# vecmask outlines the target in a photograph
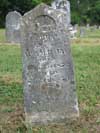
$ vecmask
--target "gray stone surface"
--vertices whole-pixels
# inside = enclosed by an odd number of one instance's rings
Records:
[[[63,22],[63,13],[54,10],[46,5],[42,4],[24,15],[21,27],[22,31],[22,43],[23,67],[23,73],[24,87],[25,109],[26,123],[29,124],[33,125],[38,124],[43,124],[63,122],[67,121],[68,119],[72,119],[77,117],[79,116],[77,99],[76,92],[74,76],[72,60],[70,48],[70,43],[68,39],[68,34],[62,22]]]
[[[96,25],[92,26],[94,27],[94,31],[95,30],[99,27]]]
[[[87,29],[90,29],[90,24],[88,24],[86,25]]]
[[[55,9],[59,9],[60,11],[64,11],[66,14],[67,20],[66,23],[68,27],[71,23],[71,17],[70,6],[70,2],[67,0],[54,0],[51,5],[53,5],[51,6]]]
[[[84,37],[86,34],[86,32],[85,27],[80,27],[80,37]]]
[[[9,12],[6,17],[6,38],[7,42],[12,43],[20,43],[21,37],[20,31],[21,29],[20,30],[21,18],[22,17],[21,14],[16,11],[11,11],[13,12]]]
[[[74,26],[74,30],[77,30],[78,32],[78,26],[79,28],[78,24],[75,24]]]

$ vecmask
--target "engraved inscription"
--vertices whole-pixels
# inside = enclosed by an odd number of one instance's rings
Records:
[[[52,13],[48,15],[48,13],[49,7],[45,5],[39,5],[37,8],[31,11],[24,15],[23,20],[22,31],[23,29],[23,41],[22,45],[23,59],[23,69],[24,87],[24,91],[25,97],[24,95],[25,103],[25,111],[26,119],[29,124],[29,121],[32,125],[37,124],[46,124],[55,122],[64,122],[68,119],[66,118],[71,118],[75,115],[78,115],[75,112],[74,106],[75,106],[77,102],[76,97],[74,86],[74,76],[70,50],[70,46],[69,41],[67,36],[66,38],[67,32],[62,23],[58,20],[57,16],[63,14],[63,12],[60,12],[49,8],[54,11]],[[27,22],[27,25],[24,23]]]
[[[34,22],[35,26],[35,30],[38,31],[42,31],[44,33],[55,29],[56,28],[56,24],[52,17],[45,15],[40,15],[42,16],[38,16],[37,19],[36,17]]]
[[[57,48],[57,52],[60,54],[64,54],[64,50],[59,48],[58,50]]]

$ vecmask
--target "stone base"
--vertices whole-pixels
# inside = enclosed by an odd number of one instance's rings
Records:
[[[77,119],[79,116],[79,112],[75,113],[69,113],[71,114],[63,113],[59,113],[55,112],[57,113],[53,112],[50,113],[46,112],[39,112],[41,113],[36,113],[30,114],[26,113],[25,115],[26,119],[26,124],[27,126],[31,125],[29,126],[40,125],[44,125],[55,124],[59,123],[57,124],[62,123],[67,123]]]

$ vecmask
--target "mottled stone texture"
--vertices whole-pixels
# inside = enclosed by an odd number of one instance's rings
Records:
[[[51,4],[51,6],[55,9],[57,9],[61,11],[65,12],[66,16],[66,20],[65,25],[67,25],[68,28],[71,23],[71,18],[70,5],[70,1],[66,0],[54,0]]]
[[[21,18],[23,16],[19,15],[21,14],[15,11],[12,12],[9,12],[7,16],[6,17],[6,38],[7,42],[12,43],[20,43],[21,39],[21,35],[20,32],[21,28],[20,30]]]
[[[70,47],[70,43],[68,39],[68,34],[65,27],[64,28],[63,19],[63,13],[56,11],[49,7],[43,4],[41,4],[33,10],[27,13],[23,16],[22,29],[22,43],[23,67],[24,90],[25,106],[25,108],[26,122],[33,125],[38,124],[44,124],[61,122],[65,122],[66,120],[78,117],[78,105],[77,101],[75,85],[73,67],[71,54]]]

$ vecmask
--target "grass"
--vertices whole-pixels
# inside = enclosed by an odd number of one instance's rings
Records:
[[[4,29],[0,29],[0,43],[5,42],[6,41],[5,34],[5,30]]]
[[[75,66],[75,73],[77,89],[78,96],[79,102],[80,114],[80,118],[75,122],[63,125],[56,125],[50,126],[52,125],[38,127],[30,128],[26,129],[25,123],[24,120],[23,101],[23,97],[22,74],[21,53],[20,47],[16,45],[6,45],[3,40],[1,36],[2,36],[1,33],[5,31],[4,30],[0,30],[0,40],[2,43],[0,46],[0,133],[99,133],[100,131],[100,40],[98,37],[94,39],[95,38],[83,38],[72,41],[73,45],[71,46],[72,48],[73,59]],[[96,30],[96,35],[100,32],[99,31],[97,32]]]
[[[95,29],[92,27],[89,29],[88,29],[84,27],[85,34],[84,35],[85,40],[86,38],[91,39],[92,38],[93,39],[97,39],[98,38],[99,40],[100,36],[100,29],[98,30],[99,29]],[[80,34],[79,31],[77,35],[79,38]]]

